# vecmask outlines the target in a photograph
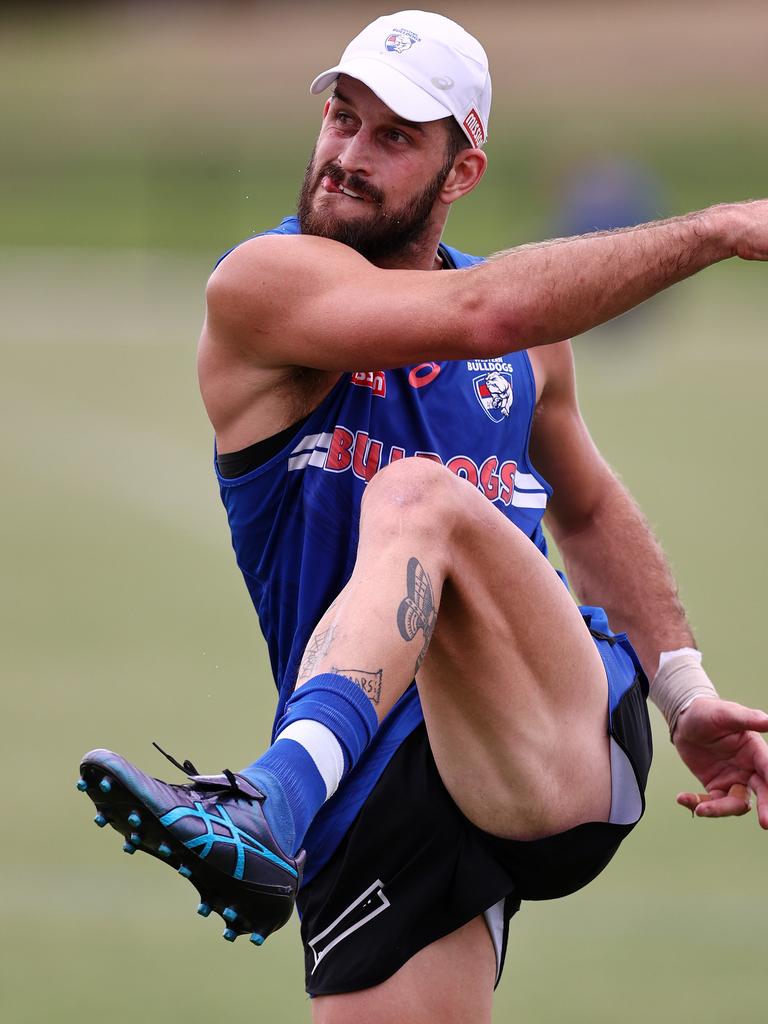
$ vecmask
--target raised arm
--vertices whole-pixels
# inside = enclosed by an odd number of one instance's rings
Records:
[[[206,335],[217,345],[232,346],[257,365],[266,367],[301,366],[330,371],[382,369],[421,361],[499,355],[513,348],[530,348],[577,335],[624,312],[667,287],[725,258],[768,259],[768,201],[714,207],[686,216],[629,229],[527,245],[498,255],[484,265],[448,274],[376,268],[353,250],[334,241],[308,236],[264,236],[245,243],[228,256],[210,278]]]

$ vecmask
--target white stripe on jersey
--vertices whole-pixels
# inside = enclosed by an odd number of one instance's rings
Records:
[[[521,508],[546,508],[547,502],[547,495],[545,491],[541,490],[537,492],[521,492],[515,489],[512,499],[511,505]]]
[[[517,472],[514,479],[515,488],[525,490],[538,491],[542,491],[542,483],[532,474]]]
[[[324,468],[327,453],[327,449],[317,449],[310,452],[305,452],[298,455],[290,455],[288,462],[288,470],[297,470],[302,469],[309,465]]]
[[[320,468],[324,467],[328,449],[332,441],[333,434],[327,432],[307,435],[302,438],[292,451],[288,461],[288,471],[304,469],[309,465]]]
[[[332,433],[319,433],[317,434],[307,435],[301,439],[290,454],[295,454],[301,452],[311,451],[316,448],[324,448],[327,450],[331,443],[333,437]]]

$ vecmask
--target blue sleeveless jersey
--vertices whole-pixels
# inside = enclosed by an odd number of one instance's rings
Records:
[[[229,480],[217,474],[231,529],[234,551],[261,623],[279,693],[275,723],[293,690],[303,652],[315,625],[352,574],[357,546],[360,503],[366,483],[384,466],[411,455],[435,460],[476,487],[546,554],[541,522],[552,489],[529,462],[528,445],[535,402],[535,382],[527,352],[520,351],[495,359],[444,361],[375,372],[345,373],[279,454],[248,474]],[[385,720],[362,759],[315,818],[304,842],[308,852],[306,881],[310,880],[330,857],[398,746],[423,719],[416,689],[413,683]],[[457,269],[482,261],[444,246]],[[297,218],[286,218],[273,233],[298,234]]]

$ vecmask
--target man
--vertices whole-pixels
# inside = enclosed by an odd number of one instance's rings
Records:
[[[733,256],[768,259],[768,203],[725,206],[627,231],[522,247],[485,263],[440,243],[450,205],[472,190],[483,176],[491,90],[484,50],[457,25],[437,15],[409,11],[376,20],[351,42],[340,63],[315,79],[313,93],[334,86],[300,195],[299,216],[227,253],[211,278],[199,359],[202,394],[217,437],[217,470],[237,558],[266,634],[279,694],[273,745],[242,772],[202,777],[188,761],[186,787],[155,781],[112,752],[95,750],[83,758],[81,783],[98,807],[97,821],[125,834],[127,853],[141,849],[177,867],[201,892],[200,914],[221,913],[229,940],[249,931],[257,946],[289,917],[297,891],[315,1021],[489,1021],[510,918],[523,900],[564,896],[595,878],[641,815],[650,754],[646,675],[681,756],[707,789],[678,799],[701,817],[744,814],[754,791],[761,827],[768,828],[768,716],[719,699],[705,673],[663,556],[634,503],[593,446],[577,408],[569,337],[610,318],[711,263]],[[579,608],[547,560],[541,522],[545,511],[576,591],[590,605]]]

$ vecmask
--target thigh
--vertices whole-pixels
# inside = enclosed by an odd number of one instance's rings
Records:
[[[405,1021],[411,1024],[490,1024],[496,968],[495,954],[485,922],[481,916],[419,951],[387,980],[373,987],[350,993],[317,997],[312,1000],[312,1019],[315,1024],[400,1024]]]
[[[525,535],[477,492],[469,488],[460,496],[467,506],[467,528],[452,549],[437,624],[417,681],[433,753],[446,787],[466,816],[486,832],[526,840],[558,832],[588,820],[607,820],[610,808],[610,768],[607,724],[608,694],[605,670],[577,605],[548,561]]]

